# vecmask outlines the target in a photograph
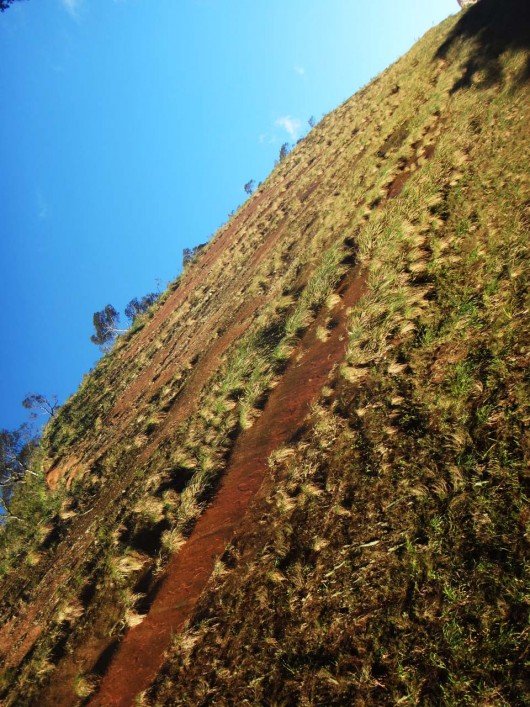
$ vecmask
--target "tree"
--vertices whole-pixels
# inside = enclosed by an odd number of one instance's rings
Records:
[[[244,185],[244,189],[247,194],[251,195],[255,190],[255,180],[252,179]]]
[[[0,12],[3,12],[11,6],[11,4],[16,0],[0,0]]]
[[[308,123],[310,127],[311,128],[313,128],[315,126],[316,122],[316,120],[314,116],[312,116],[308,119]]]
[[[159,298],[159,293],[149,293],[140,299],[134,298],[128,303],[125,309],[125,315],[132,323],[138,315],[145,313]]]
[[[184,248],[183,251],[183,268],[185,268],[190,264],[193,259],[194,255],[194,249],[188,248]]]
[[[59,406],[58,397],[54,394],[50,399],[40,394],[28,394],[21,403],[25,409],[32,410],[31,417],[35,418],[40,414],[46,414],[52,417]],[[42,412],[35,412],[39,410]]]
[[[37,439],[30,434],[28,426],[23,424],[17,430],[11,431],[4,429],[0,430],[0,504],[2,508],[1,513],[16,518],[9,510],[9,504],[15,487],[24,481],[27,475],[37,476],[36,472],[30,469],[31,460],[37,445]]]
[[[279,160],[280,162],[286,158],[290,151],[290,144],[286,142],[281,147],[279,155]]]
[[[195,246],[195,247],[191,248],[187,248],[183,249],[183,268],[186,268],[194,259],[199,252],[205,247],[206,243]]]
[[[93,318],[93,322],[96,332],[91,337],[91,341],[95,344],[101,347],[112,344],[115,339],[117,334],[125,332],[125,330],[118,328],[120,316],[116,309],[112,305],[108,304],[104,309],[94,313]]]

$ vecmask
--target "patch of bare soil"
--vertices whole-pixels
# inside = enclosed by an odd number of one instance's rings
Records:
[[[273,450],[289,442],[297,433],[335,365],[343,359],[347,342],[347,311],[363,292],[364,279],[355,269],[340,289],[341,301],[333,312],[333,325],[326,340],[317,339],[316,331],[325,321],[326,312],[322,313],[307,332],[291,359],[291,364],[270,396],[263,412],[252,428],[242,433],[236,442],[224,476],[214,500],[199,519],[188,541],[170,562],[165,577],[144,621],[128,631],[103,678],[99,691],[90,703],[94,707],[130,707],[137,695],[148,687],[159,671],[172,636],[192,615],[194,608],[212,573],[216,561],[234,535],[252,501],[268,475],[268,458]]]
[[[431,159],[435,151],[435,143],[429,141],[429,135],[436,132],[437,127],[440,120],[440,115],[436,114],[434,116],[434,121],[426,130],[422,138],[418,143],[413,145],[415,152],[414,156],[402,163],[398,173],[387,189],[387,199],[393,199],[400,195],[405,185],[419,167],[421,159],[427,160]]]
[[[107,601],[91,633],[74,655],[68,655],[60,662],[51,682],[38,698],[38,707],[54,707],[58,705],[72,705],[79,701],[76,692],[76,683],[83,674],[87,672],[89,668],[93,668],[95,657],[99,657],[99,662],[104,662],[115,647],[117,640],[108,634],[119,617],[119,609],[113,601]]]

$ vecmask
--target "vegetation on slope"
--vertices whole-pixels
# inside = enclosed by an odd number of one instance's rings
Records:
[[[526,704],[528,699],[529,543],[528,348],[529,344],[528,173],[528,93],[519,83],[527,55],[510,51],[498,58],[504,81],[484,84],[480,72],[472,85],[452,91],[451,62],[467,57],[447,52],[446,84],[453,96],[445,109],[434,157],[410,178],[400,195],[370,216],[369,224],[356,234],[360,257],[369,271],[367,294],[352,311],[349,350],[345,367],[313,411],[311,428],[297,444],[279,451],[270,461],[276,480],[273,492],[254,517],[260,520],[259,538],[247,535],[230,547],[188,631],[177,637],[163,677],[146,702],[154,704],[316,704]],[[476,47],[466,46],[470,63]]]
[[[41,452],[58,485],[59,509],[45,510],[33,538],[12,539],[4,548],[0,606],[5,621],[0,638],[16,636],[3,678],[6,704],[31,704],[59,676],[82,701],[93,688],[118,637],[145,614],[168,556],[179,548],[214,489],[238,432],[256,420],[269,390],[284,369],[296,337],[331,294],[354,256],[367,272],[367,293],[351,313],[351,332],[346,361],[313,413],[311,430],[270,459],[277,484],[262,512],[259,536],[240,539],[227,552],[193,623],[177,640],[164,675],[149,698],[154,703],[342,704],[524,703],[529,596],[524,560],[528,539],[528,336],[527,149],[527,57],[520,13],[514,28],[492,2],[483,0],[459,20],[452,19],[428,34],[408,55],[324,120],[297,146],[141,322],[100,363],[48,428]],[[221,351],[214,364],[199,352],[206,339]],[[80,654],[98,634],[94,650]],[[248,305],[252,314],[234,317]]]

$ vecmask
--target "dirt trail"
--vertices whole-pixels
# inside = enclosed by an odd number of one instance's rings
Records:
[[[148,688],[162,666],[165,652],[170,645],[171,637],[191,617],[196,603],[207,584],[217,559],[233,536],[251,502],[268,474],[267,460],[272,451],[289,442],[303,423],[313,402],[317,399],[334,365],[343,359],[347,342],[347,310],[357,301],[363,290],[363,279],[355,269],[340,289],[341,301],[331,313],[335,324],[324,342],[316,337],[316,329],[327,313],[322,313],[303,338],[279,384],[273,390],[261,416],[250,429],[242,433],[236,443],[226,471],[214,500],[199,519],[188,541],[170,562],[162,585],[144,621],[128,631],[103,678],[99,691],[89,704],[93,707],[130,707],[139,693]]]

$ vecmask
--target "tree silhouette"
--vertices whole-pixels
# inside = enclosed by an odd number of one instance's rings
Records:
[[[287,142],[281,146],[279,156],[279,160],[280,162],[285,159],[289,153],[291,148],[290,149],[290,144]]]
[[[28,394],[22,402],[23,407],[29,410],[32,410],[31,417],[35,418],[40,414],[46,414],[52,417],[59,406],[58,402],[58,398],[55,394],[50,398],[40,394]],[[35,411],[40,410],[40,413]]]
[[[125,309],[125,316],[132,322],[139,315],[144,313],[156,302],[160,295],[157,293],[150,293],[140,298],[133,298],[127,305]]]
[[[0,430],[0,498],[1,514],[16,518],[9,510],[9,503],[15,487],[25,479],[27,474],[38,476],[35,472],[30,469],[30,463],[37,444],[36,438],[31,435],[28,426],[24,424],[14,431],[4,429]]]
[[[250,195],[254,192],[256,181],[252,179],[244,185],[244,189],[246,193]]]
[[[113,342],[118,333],[123,333],[125,330],[118,328],[120,316],[116,309],[110,303],[103,309],[93,314],[93,322],[96,333],[91,336],[91,341],[95,344],[101,347],[105,347]]]
[[[200,251],[205,247],[206,243],[195,246],[195,247],[191,248],[187,248],[183,249],[183,268],[186,268],[193,260]]]
[[[0,0],[0,12],[3,12],[10,7],[13,2],[15,2],[15,0]]]

